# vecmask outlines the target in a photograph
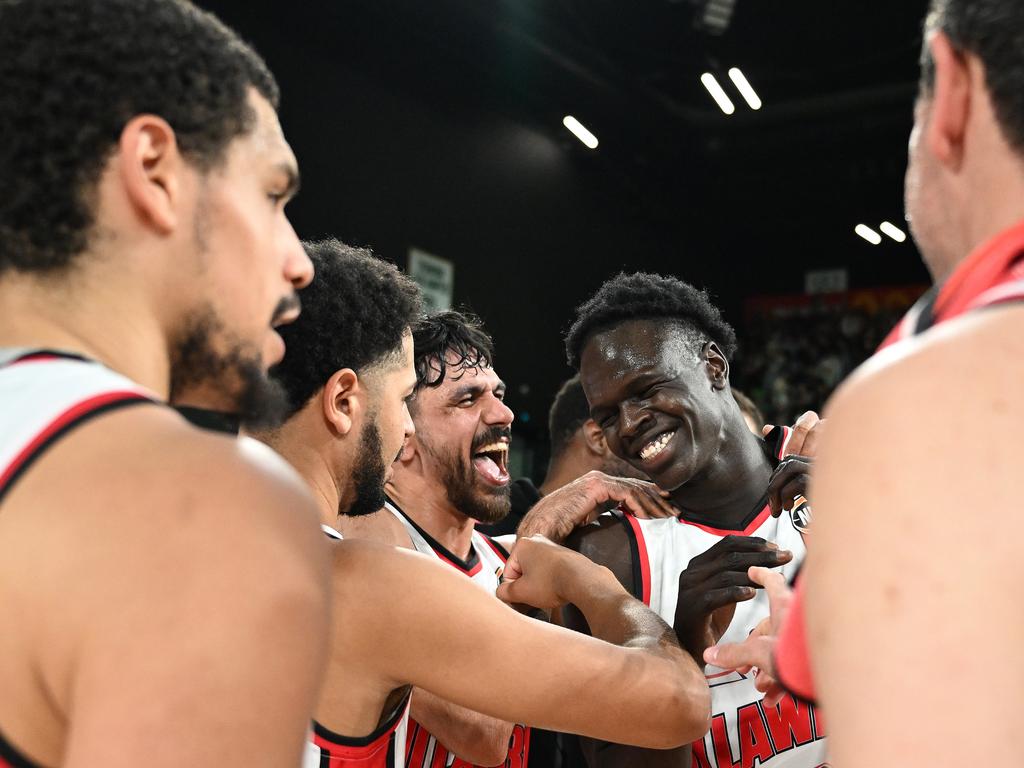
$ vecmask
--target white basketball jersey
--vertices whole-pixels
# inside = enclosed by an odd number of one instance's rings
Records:
[[[399,509],[395,503],[389,501],[385,506],[403,524],[417,552],[436,558],[468,576],[472,581],[493,596],[499,584],[508,554],[503,548],[481,532],[474,530],[472,534],[472,544],[468,559],[464,560],[446,549]],[[414,720],[410,719],[406,753],[406,768],[475,768],[448,751],[435,737]],[[528,760],[530,729],[522,725],[516,725],[513,730],[504,768],[526,768]]]
[[[156,402],[155,395],[129,379],[96,362],[65,353],[37,350],[0,349],[0,501],[16,482],[49,447],[77,426],[97,416],[125,406]]]
[[[826,764],[826,746],[823,719],[811,706],[788,695],[778,707],[764,707],[762,694],[754,688],[754,674],[743,675],[707,665],[705,671],[712,694],[712,724],[708,735],[693,745],[693,768],[733,768],[762,765],[774,768],[817,768]],[[675,518],[643,520],[615,511],[625,527],[632,545],[638,596],[668,623],[673,624],[677,602],[679,574],[688,567],[689,562],[728,535],[760,537],[793,553],[793,560],[779,569],[788,581],[800,567],[806,552],[801,531],[807,520],[806,506],[773,518],[767,504],[740,530],[723,530]],[[768,596],[759,589],[754,599],[737,604],[735,615],[721,642],[740,643],[769,614]],[[775,443],[780,456],[789,434],[778,431],[767,440]]]

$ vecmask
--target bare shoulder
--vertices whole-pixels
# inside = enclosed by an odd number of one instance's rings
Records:
[[[849,451],[855,450],[850,437],[863,437],[884,430],[885,440],[871,440],[873,449],[892,454],[903,449],[906,442],[921,444],[922,436],[947,435],[943,444],[982,434],[988,438],[1020,431],[1024,400],[1018,396],[1024,370],[1024,306],[977,312],[935,328],[921,337],[900,344],[881,353],[863,366],[841,387],[829,405],[830,431],[843,434]]]
[[[406,548],[412,548],[412,542],[407,531],[401,522],[388,509],[383,509],[369,515],[353,516],[342,516],[338,519],[336,528],[348,539],[372,540],[384,544]]]

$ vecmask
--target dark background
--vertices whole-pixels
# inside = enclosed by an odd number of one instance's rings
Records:
[[[744,306],[751,296],[802,293],[808,269],[847,268],[851,288],[928,282],[913,243],[872,246],[854,235],[854,225],[889,220],[903,227],[902,188],[926,1],[737,0],[729,29],[721,35],[700,27],[698,0],[316,0],[271,1],[199,0],[258,47],[282,85],[282,123],[302,168],[303,190],[288,211],[301,237],[333,235],[404,265],[413,246],[455,262],[455,301],[481,314],[498,345],[498,372],[507,380],[520,441],[543,452],[545,413],[559,382],[569,375],[560,339],[575,306],[621,269],[670,272],[710,291],[745,339]],[[755,114],[728,85],[737,113],[725,117],[698,81],[709,70],[725,83],[729,67],[740,66],[765,102]],[[561,125],[566,113],[577,116],[601,140],[597,151],[588,150]],[[733,367],[742,375],[745,350],[741,348]]]

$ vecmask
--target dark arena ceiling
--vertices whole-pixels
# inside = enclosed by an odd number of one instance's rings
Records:
[[[498,345],[498,371],[509,381],[512,407],[542,417],[559,382],[568,374],[560,341],[574,308],[607,277],[622,269],[668,272],[708,289],[739,327],[745,300],[757,295],[801,293],[807,270],[845,268],[852,287],[926,283],[927,276],[911,241],[872,246],[853,233],[857,223],[903,222],[902,188],[926,1],[716,0],[680,0],[291,0],[199,0],[256,45],[278,77],[283,93],[281,120],[302,167],[303,190],[288,210],[301,237],[335,235],[403,265],[412,246],[454,261],[456,304],[470,306],[484,318]],[[735,101],[735,114],[724,115],[699,80],[704,72],[715,74]],[[764,103],[754,112],[740,97],[726,73],[740,67]],[[562,126],[571,113],[599,138],[597,150],[588,149]],[[543,433],[536,418],[519,426],[527,439]]]

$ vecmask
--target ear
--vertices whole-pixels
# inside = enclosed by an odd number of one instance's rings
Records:
[[[139,115],[132,119],[122,131],[118,148],[120,177],[128,199],[139,216],[162,235],[168,235],[178,224],[182,177],[186,164],[177,146],[174,131],[166,121],[154,115]]]
[[[406,441],[398,458],[398,462],[403,465],[408,465],[416,457],[418,450],[418,442],[415,434],[406,439]]]
[[[328,380],[321,393],[321,403],[325,420],[339,436],[349,435],[367,407],[365,401],[366,391],[361,387],[357,374],[351,369],[346,368],[335,372]]]
[[[722,390],[728,388],[729,374],[729,363],[724,354],[715,342],[709,342],[704,345],[702,352],[706,373],[713,389]]]
[[[584,442],[589,452],[602,458],[608,455],[609,451],[602,429],[593,419],[589,419],[582,425],[581,430]]]
[[[971,79],[969,66],[963,55],[958,52],[944,33],[935,31],[928,42],[935,66],[935,81],[930,101],[930,119],[926,128],[925,139],[927,148],[941,163],[952,171],[958,171],[963,161],[965,136],[969,119],[971,103]]]

